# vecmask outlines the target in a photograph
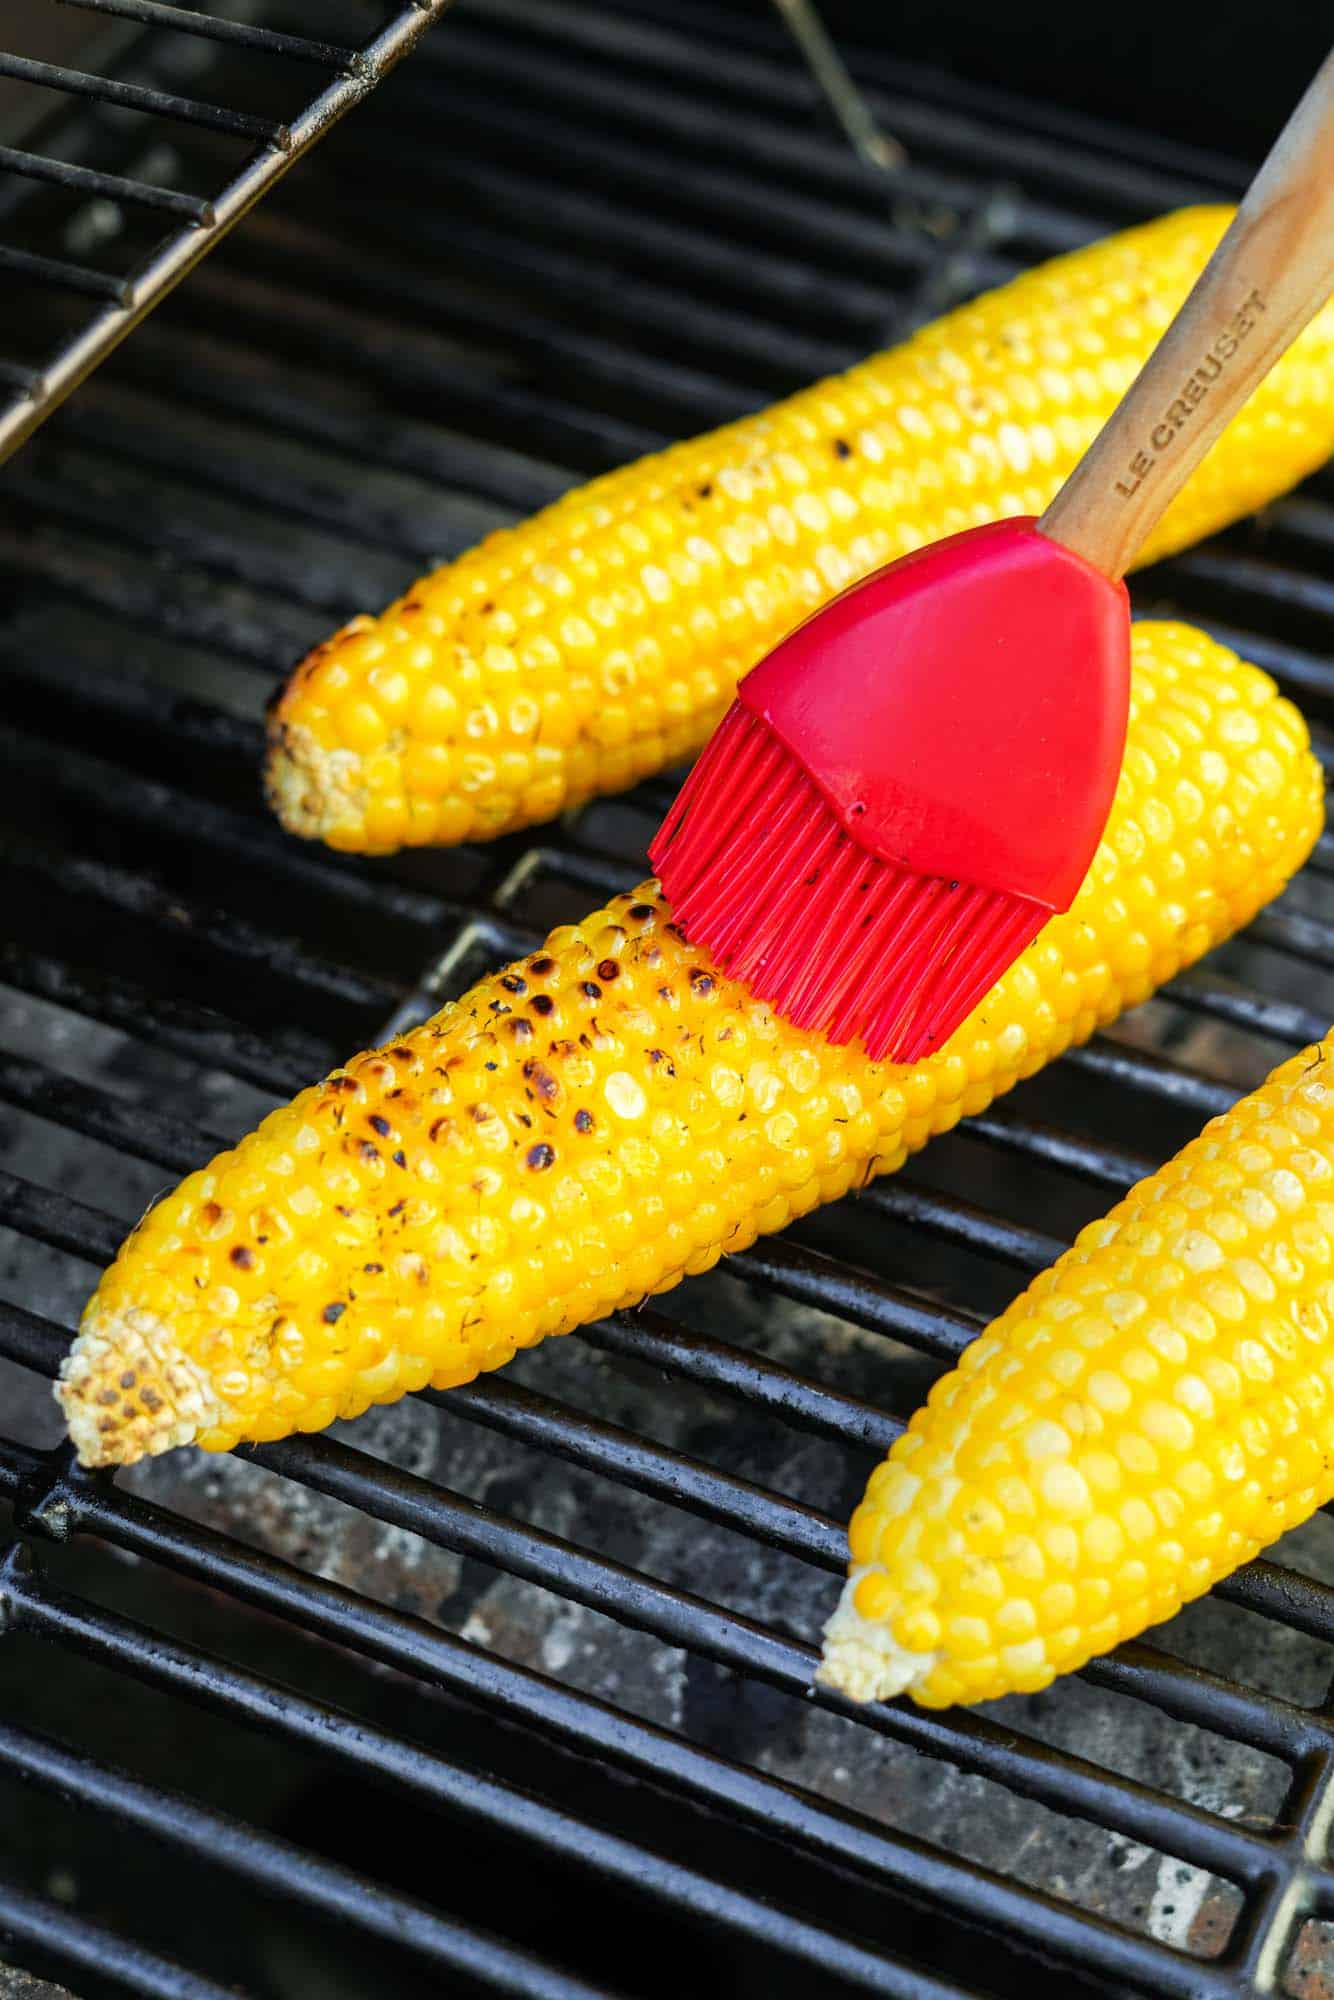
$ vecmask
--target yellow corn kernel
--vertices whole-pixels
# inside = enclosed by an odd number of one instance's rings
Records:
[[[1042,511],[1112,410],[1189,289],[1229,217],[1223,207],[1186,210],[1064,257],[949,315],[905,343],[757,414],[601,478],[420,581],[376,621],[359,618],[297,667],[271,718],[267,784],[272,805],[289,831],[364,852],[491,837],[624,787],[695,752],[719,720],[741,675],[816,606],[871,569],[944,535],[997,517]],[[1193,476],[1149,542],[1144,561],[1182,547],[1282,493],[1334,450],[1334,306],[1329,307],[1274,370]],[[402,767],[392,784],[371,787],[370,764]]]
[[[459,1384],[527,1346],[668,1287],[903,1158],[1144,996],[1271,899],[1307,854],[1322,824],[1322,782],[1300,716],[1262,673],[1186,626],[1144,623],[1135,630],[1129,748],[1105,839],[1073,909],[1054,920],[940,1052],[913,1066],[880,1065],[785,1023],[683,941],[653,883],[551,937],[545,950],[480,982],[424,1025],[307,1091],[150,1211],[101,1281],[64,1369],[59,1395],[84,1462],[117,1463],[192,1440],[210,1449],[321,1425],[422,1386]],[[1059,1509],[1070,1565],[1107,1504],[1054,1459],[1044,1506]],[[1144,1448],[1173,1453],[1191,1407],[1167,1397]],[[975,1662],[994,1593],[980,1587],[959,1624]],[[1235,1354],[1240,1396],[1265,1360],[1260,1344]],[[1050,1553],[1034,1555],[1038,1581],[1049,1581]],[[1160,1367],[1145,1337],[1145,1383]],[[1230,1393],[1207,1375],[1201,1393]],[[1006,1560],[992,1532],[988,1559]]]
[[[927,1707],[1035,1690],[1176,1612],[1334,1496],[1334,1038],[1293,1058],[1098,1221],[972,1345],[894,1446],[853,1519],[849,1584],[827,1627],[819,1679],[859,1701],[908,1693]],[[959,1535],[932,1551],[920,1529],[947,1508]]]

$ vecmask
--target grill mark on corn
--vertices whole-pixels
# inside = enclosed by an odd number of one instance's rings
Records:
[[[390,1050],[357,1057],[184,1184],[146,1215],[91,1300],[63,1394],[92,1462],[115,1462],[190,1436],[214,1450],[324,1424],[431,1383],[444,1388],[501,1365],[516,1350],[659,1291],[903,1159],[1175,974],[1274,895],[1307,854],[1321,824],[1322,786],[1300,717],[1263,675],[1188,627],[1145,624],[1136,629],[1128,756],[1104,843],[1072,911],[1055,919],[943,1051],[908,1069],[871,1065],[857,1046],[839,1049],[785,1024],[690,949],[651,883],[554,934],[535,959],[484,980]],[[488,1029],[490,1003],[514,976],[541,980],[555,1008],[575,1009],[585,1027],[544,1047]],[[76,1413],[132,1365],[168,1406],[151,1437],[115,1407],[96,1436]],[[324,1106],[354,1101],[380,1116],[392,1089],[399,1167],[351,1133],[331,1144]],[[170,1350],[150,1368],[120,1338],[136,1312]],[[271,1239],[260,1270],[239,1269],[228,1253],[252,1237],[262,1216]],[[368,1258],[387,1267],[371,1285],[361,1275]],[[184,1419],[174,1398],[194,1394],[196,1415]],[[334,1327],[322,1317],[331,1300],[347,1304]],[[596,1004],[579,990],[591,981],[604,989]],[[256,1348],[278,1319],[288,1330]]]

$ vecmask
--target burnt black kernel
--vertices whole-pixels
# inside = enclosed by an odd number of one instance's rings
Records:
[[[346,1302],[332,1302],[323,1309],[322,1318],[327,1324],[335,1324],[343,1315],[346,1310]]]
[[[469,1107],[469,1114],[476,1123],[484,1123],[489,1121],[494,1114],[488,1105],[478,1103]]]
[[[836,438],[833,443],[833,449],[836,456],[841,459],[848,459],[852,454],[852,448],[847,441],[841,438]]]
[[[508,1031],[518,1040],[527,1040],[532,1038],[534,1031],[531,1023],[525,1018],[517,1017],[507,1024]]]
[[[496,999],[489,1002],[489,1011],[498,1016],[508,1015],[512,1010],[505,1002]]]
[[[134,1369],[127,1369],[119,1376],[119,1385],[121,1389],[127,1391],[133,1389],[136,1383],[137,1377]]]
[[[382,1137],[389,1137],[391,1130],[390,1122],[379,1114],[371,1115],[368,1121],[372,1128]]]
[[[486,615],[491,614],[495,608],[493,600],[487,600],[480,606],[481,614]]]
[[[530,1004],[533,1011],[543,1017],[548,1016],[554,1011],[555,1003],[549,995],[543,994],[535,995]]]
[[[583,981],[580,987],[580,992],[586,997],[592,1000],[599,1000],[602,996],[602,988],[593,981]]]
[[[413,1051],[405,1045],[398,1045],[387,1051],[391,1057],[404,1061],[413,1061]]]
[[[529,1148],[526,1157],[527,1164],[533,1171],[545,1171],[553,1165],[556,1156],[554,1147],[545,1142],[540,1142]]]
[[[494,1061],[489,1061],[485,1063],[484,1068],[489,1072],[495,1072],[500,1066]]]
[[[329,1088],[343,1092],[355,1092],[359,1087],[356,1079],[350,1076],[344,1075],[333,1079]]]
[[[713,992],[715,985],[715,981],[712,975],[700,968],[696,967],[691,969],[689,976],[692,989],[697,996],[704,997]]]
[[[539,1061],[532,1061],[524,1065],[524,1076],[529,1079],[539,1096],[549,1101],[558,1096],[560,1087],[558,1081],[545,1064]]]
[[[698,486],[696,490],[699,498],[706,500],[712,497],[713,487],[711,483],[706,482]]]
[[[948,883],[949,892],[957,891],[960,885],[958,879],[952,880]]]
[[[402,1199],[388,1211],[389,1217],[396,1217],[402,1212],[406,1205],[406,1199]]]
[[[371,1274],[378,1274],[382,1273],[384,1268],[382,1264],[378,1262],[368,1262],[363,1265],[363,1272]]]
[[[512,994],[519,995],[526,993],[527,989],[526,981],[515,972],[502,977],[500,983],[505,990]]]
[[[522,1123],[526,1129],[532,1129],[532,1117],[527,1113],[519,1110],[516,1115],[520,1123]]]
[[[555,968],[555,960],[548,955],[542,955],[529,961],[531,971],[537,976],[544,977],[550,974]]]
[[[400,1149],[395,1152],[392,1157],[395,1164],[401,1168],[406,1168],[407,1163],[404,1151]]]
[[[594,1129],[594,1117],[588,1110],[581,1108],[575,1113],[574,1122],[576,1129],[582,1133],[586,1133]]]
[[[646,921],[653,918],[656,914],[654,906],[645,902],[640,902],[633,905],[629,911],[630,917],[638,921]]]
[[[379,1150],[368,1140],[361,1140],[358,1144],[358,1151],[362,1160],[368,1163],[380,1160]]]
[[[651,1064],[655,1065],[661,1062],[665,1059],[665,1052],[661,1049],[655,1047],[648,1050],[648,1059]]]
[[[609,983],[619,977],[620,971],[619,963],[615,959],[607,958],[600,962],[596,968],[598,977],[602,982]]]
[[[229,1254],[231,1263],[241,1269],[251,1269],[254,1265],[253,1253],[245,1246],[239,1245],[233,1247]]]

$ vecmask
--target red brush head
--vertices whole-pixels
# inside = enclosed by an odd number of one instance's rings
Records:
[[[1085,877],[1110,810],[1123,752],[1129,693],[1129,623],[1126,591],[1022,519],[977,528],[901,560],[846,591],[790,635],[742,682],[733,709],[701,758],[649,851],[684,931],[789,1017],[843,1042],[861,1033],[871,1054],[911,1061],[941,1044],[1054,912],[1068,907]]]

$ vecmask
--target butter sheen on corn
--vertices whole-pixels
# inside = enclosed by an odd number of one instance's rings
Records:
[[[821,1680],[862,1701],[907,1692],[929,1707],[1035,1690],[1169,1616],[1334,1496],[1334,1041],[1295,1056],[1097,1223],[972,1344],[874,1474],[850,1527],[852,1573],[826,1634]]]
[[[1127,388],[1213,249],[1231,211],[1187,209],[1063,257],[952,313],[899,346],[752,416],[602,477],[421,580],[379,618],[358,617],[299,665],[270,716],[268,796],[288,830],[367,853],[491,837],[624,787],[695,752],[721,718],[741,675],[814,608],[875,567],[945,535],[1000,516],[1042,512]],[[1227,430],[1151,536],[1143,561],[1173,551],[1274,498],[1334,450],[1334,305],[1310,326]]]
[[[1055,919],[940,1052],[912,1066],[883,1065],[784,1023],[683,941],[653,883],[551,936],[545,950],[485,979],[422,1026],[305,1092],[148,1212],[91,1298],[57,1391],[84,1462],[119,1463],[192,1440],[211,1450],[320,1427],[422,1387],[460,1384],[539,1341],[668,1287],[903,1159],[1147,994],[1244,922],[1277,893],[1311,848],[1322,822],[1322,782],[1301,717],[1264,674],[1184,625],[1141,624],[1134,630],[1131,717],[1123,774],[1103,843],[1073,909]]]

